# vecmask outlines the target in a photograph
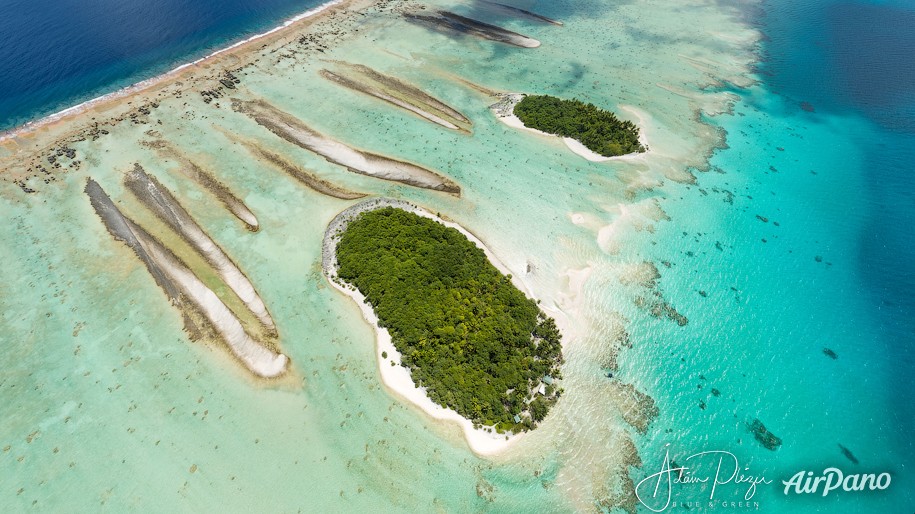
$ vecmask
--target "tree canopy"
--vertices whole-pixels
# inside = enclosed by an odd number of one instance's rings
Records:
[[[584,103],[578,100],[567,100],[545,95],[530,95],[524,97],[514,108],[514,114],[528,127],[552,134],[575,139],[594,152],[607,157],[643,152],[647,150],[639,143],[639,129],[633,122],[619,120],[613,113],[602,110],[590,103]]]
[[[336,247],[339,278],[355,287],[365,296],[379,319],[379,325],[388,330],[405,366],[409,368],[414,382],[423,387],[434,402],[454,410],[478,426],[495,426],[497,430],[523,431],[535,427],[559,396],[551,385],[547,396],[537,395],[544,376],[559,378],[559,366],[562,361],[560,334],[554,322],[490,263],[482,250],[457,230],[425,217],[391,206],[362,213],[349,222]]]

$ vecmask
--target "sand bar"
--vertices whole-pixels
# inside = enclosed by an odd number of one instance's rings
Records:
[[[232,352],[252,373],[264,378],[278,377],[286,372],[289,359],[284,355],[273,352],[249,336],[236,316],[186,265],[145,231],[122,214],[98,183],[89,178],[85,191],[93,207],[113,237],[129,246],[144,263],[157,282],[164,290],[174,304],[181,306],[184,299],[188,300],[212,326]]]
[[[179,169],[181,173],[195,182],[215,196],[226,208],[230,212],[244,224],[248,230],[256,233],[259,229],[259,223],[255,215],[242,200],[225,185],[217,179],[210,173],[181,153],[164,140],[142,143],[156,150],[162,157],[176,161],[179,165]]]
[[[459,124],[470,124],[469,120],[459,112],[417,88],[392,77],[381,74],[365,66],[359,65],[351,65],[339,63],[342,70],[335,71],[321,70],[321,75],[327,79],[349,89],[366,94],[413,113],[429,121],[449,129],[469,132]]]
[[[125,177],[125,183],[138,199],[192,246],[214,269],[222,279],[236,294],[261,323],[270,330],[275,330],[275,324],[266,307],[253,285],[239,268],[196,222],[171,193],[154,178],[149,176],[138,164]]]
[[[262,100],[246,101],[238,99],[232,99],[232,109],[247,115],[259,124],[282,139],[321,156],[329,162],[342,166],[353,172],[385,180],[403,183],[412,186],[455,194],[460,194],[460,188],[457,184],[441,175],[417,165],[357,149],[323,135],[307,126],[300,120]]]
[[[243,140],[234,136],[228,136],[244,146],[259,159],[270,164],[291,176],[314,191],[327,196],[339,199],[348,200],[363,198],[366,194],[348,190],[333,184],[300,167],[289,162],[278,155],[265,149],[253,142]]]

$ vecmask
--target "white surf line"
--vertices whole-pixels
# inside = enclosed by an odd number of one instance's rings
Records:
[[[346,0],[332,0],[290,18],[279,25],[265,32],[259,33],[225,47],[218,49],[207,55],[190,62],[182,64],[162,74],[135,83],[117,90],[82,102],[67,108],[0,133],[0,143],[17,137],[46,125],[53,123],[72,114],[83,112],[94,106],[107,101],[132,95],[178,74],[187,68],[201,64],[219,55],[282,30],[301,20],[317,15],[325,10],[341,3]]]

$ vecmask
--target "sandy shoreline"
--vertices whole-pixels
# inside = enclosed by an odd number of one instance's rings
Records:
[[[0,147],[9,147],[21,138],[29,138],[50,130],[86,113],[107,111],[142,95],[153,93],[188,77],[198,70],[212,66],[230,57],[237,58],[271,43],[322,18],[327,15],[351,6],[357,2],[361,5],[372,4],[375,0],[331,0],[316,7],[289,18],[281,24],[267,31],[236,42],[191,62],[180,65],[165,73],[75,105],[0,133]]]
[[[493,105],[491,109],[499,120],[510,127],[526,131],[550,138],[561,138],[569,150],[591,162],[625,161],[644,160],[651,150],[639,153],[633,153],[617,156],[609,157],[601,155],[587,148],[584,144],[572,138],[559,136],[528,127],[516,116],[512,112],[515,105],[527,95],[517,93],[504,95],[503,100]],[[649,148],[645,125],[645,117],[633,107],[627,106],[620,107],[634,115],[639,121],[639,141],[645,148]]]
[[[325,275],[334,288],[354,300],[359,307],[363,317],[374,329],[376,334],[376,357],[382,381],[386,387],[434,419],[454,423],[461,427],[465,440],[472,451],[478,455],[487,456],[499,453],[524,437],[525,433],[507,435],[474,428],[473,423],[456,412],[436,404],[425,394],[425,390],[415,385],[407,368],[401,365],[401,356],[394,346],[387,330],[378,326],[378,319],[371,307],[359,291],[341,284],[336,277],[336,260],[335,256],[336,234],[345,229],[346,223],[360,213],[388,206],[397,207],[427,218],[435,220],[457,230],[483,250],[489,260],[501,273],[512,276],[512,283],[530,297],[529,291],[486,247],[478,238],[456,223],[445,221],[426,211],[406,202],[388,199],[373,199],[353,206],[343,211],[328,225],[323,242],[322,263]],[[387,353],[386,358],[381,355]]]

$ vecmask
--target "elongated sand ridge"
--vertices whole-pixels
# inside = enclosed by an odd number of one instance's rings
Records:
[[[275,330],[275,324],[264,303],[249,280],[239,268],[196,222],[171,193],[154,178],[149,176],[138,164],[125,177],[125,184],[141,202],[145,205],[203,256],[223,280],[236,294],[261,323],[270,330]]]
[[[536,48],[541,45],[540,41],[518,33],[493,25],[469,18],[447,11],[438,11],[433,14],[420,14],[416,12],[407,13],[403,14],[408,19],[434,29],[443,30],[460,33],[524,48]]]
[[[145,143],[148,147],[153,148],[163,157],[177,162],[181,173],[195,182],[215,196],[226,208],[230,212],[245,224],[246,228],[254,232],[259,231],[259,224],[255,215],[240,198],[225,185],[190,159],[182,154],[165,141],[158,140]]]
[[[414,113],[432,122],[453,130],[460,130],[460,127],[455,124],[427,111],[379,90],[337,74],[328,70],[322,70],[321,75],[326,78],[347,88],[367,94]]]
[[[434,172],[414,164],[355,149],[345,144],[329,138],[311,129],[295,117],[277,109],[263,100],[249,101],[232,99],[233,109],[249,116],[259,124],[283,139],[291,143],[320,155],[328,161],[342,166],[357,173],[385,180],[398,182],[417,187],[435,190],[460,195],[460,187],[450,180]]]
[[[337,272],[336,245],[349,222],[362,213],[386,207],[395,207],[436,221],[457,230],[484,251],[489,261],[502,273],[512,277],[512,283],[530,297],[529,291],[494,255],[478,238],[456,223],[446,221],[408,202],[385,198],[374,198],[354,205],[338,214],[327,227],[322,244],[322,269],[332,286],[356,302],[365,320],[376,330],[376,356],[379,370],[383,383],[395,393],[417,407],[432,418],[457,424],[461,428],[468,446],[478,455],[493,455],[501,452],[526,435],[522,432],[517,434],[509,433],[502,434],[483,428],[475,428],[472,422],[455,411],[437,404],[426,395],[425,389],[414,384],[409,369],[401,365],[401,355],[393,344],[389,331],[379,326],[379,321],[371,306],[357,289],[339,279]]]
[[[416,87],[390,76],[384,75],[366,66],[338,62],[339,71],[321,70],[322,76],[342,86],[374,97],[404,109],[432,122],[450,129],[469,132],[463,125],[471,125],[470,120],[458,111]]]
[[[332,184],[301,168],[287,161],[278,155],[268,151],[256,144],[242,140],[242,144],[257,157],[283,171],[316,192],[335,198],[349,200],[363,198],[367,194],[350,191]]]
[[[485,0],[477,0],[482,4],[493,8],[516,16],[522,18],[530,19],[560,26],[564,25],[561,21],[555,20],[530,11],[509,5]]]
[[[114,238],[123,242],[134,251],[175,305],[181,307],[186,298],[212,326],[232,352],[252,373],[264,378],[278,377],[287,371],[288,359],[285,355],[273,352],[250,337],[235,314],[182,262],[143,229],[124,216],[97,182],[89,178],[85,190],[94,209]]]
[[[366,77],[379,83],[387,87],[403,92],[419,99],[433,108],[449,116],[462,123],[470,124],[472,121],[459,111],[416,87],[393,77],[383,74],[367,66],[355,64],[350,64],[349,67],[355,71],[362,74]]]

